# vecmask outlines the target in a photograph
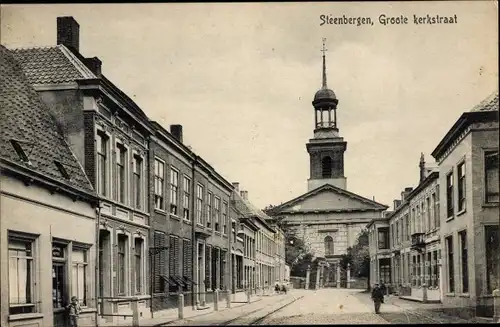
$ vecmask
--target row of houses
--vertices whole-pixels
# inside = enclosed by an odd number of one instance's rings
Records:
[[[500,288],[499,168],[498,157],[499,137],[499,99],[497,91],[468,112],[464,112],[432,152],[435,162],[432,166],[426,165],[423,153],[419,163],[420,177],[417,187],[406,187],[401,193],[401,198],[394,201],[394,209],[382,218],[371,221],[368,225],[371,263],[371,284],[383,282],[400,295],[427,302],[441,302],[445,307],[458,310],[461,315],[493,317],[493,291]]]
[[[0,325],[5,326],[36,325],[43,326],[65,326],[66,306],[72,296],[77,296],[83,309],[80,318],[81,325],[116,324],[132,313],[132,307],[136,305],[140,317],[147,318],[159,311],[177,306],[176,295],[183,292],[187,304],[203,310],[212,297],[206,295],[217,289],[231,294],[246,289],[258,290],[285,281],[284,234],[270,218],[250,203],[247,192],[239,189],[238,183],[230,183],[209,164],[183,143],[182,125],[173,125],[167,130],[159,123],[151,120],[134,101],[103,75],[101,61],[96,57],[84,57],[79,50],[79,24],[71,17],[57,17],[57,46],[11,49],[1,46],[1,138],[0,149],[2,173],[1,182],[1,261],[10,263],[0,268],[1,294]]]

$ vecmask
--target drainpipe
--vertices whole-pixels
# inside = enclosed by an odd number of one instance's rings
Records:
[[[100,201],[98,202],[98,206],[96,209],[97,213],[96,230],[96,243],[95,252],[96,250],[95,257],[95,293],[96,305],[95,322],[95,326],[98,327],[99,325],[99,319],[98,321],[100,308],[98,296],[99,296],[99,281],[100,283],[99,274],[99,246],[100,226],[101,210]]]
[[[192,161],[192,174],[191,201],[191,205],[192,211],[191,209],[192,227],[192,250],[191,248],[192,256],[192,267],[191,278],[193,282],[195,279],[195,271],[196,273],[195,265],[198,261],[197,253],[197,246],[195,230],[197,221],[194,221],[198,218],[194,214],[195,209],[194,209],[196,187],[195,178],[195,168],[198,161],[198,156],[194,154],[194,158]],[[196,309],[195,304],[196,299],[195,289],[195,285],[192,285],[191,290],[191,301],[192,309],[194,310]],[[201,281],[198,281],[197,289],[199,290],[199,288]],[[203,207],[202,212],[203,214]],[[200,269],[200,267],[197,268]]]
[[[229,270],[228,279],[226,283],[226,289],[227,293],[228,301],[232,293],[233,286],[232,265],[232,239],[233,235],[232,228],[231,207],[234,202],[234,195],[235,191],[232,189],[228,209],[229,210],[228,217],[229,220],[228,225],[228,251],[226,260],[228,264],[225,268]],[[237,226],[235,222],[235,233],[237,233]]]

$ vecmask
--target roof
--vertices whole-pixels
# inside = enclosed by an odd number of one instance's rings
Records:
[[[279,213],[282,209],[291,205],[295,203],[303,200],[308,197],[312,196],[324,190],[329,189],[352,198],[356,199],[360,201],[374,206],[375,208],[372,210],[387,210],[388,206],[366,198],[335,186],[327,183],[320,186],[314,189],[291,200],[271,209],[272,215]]]
[[[464,112],[450,129],[437,146],[432,152],[431,155],[437,160],[452,144],[461,134],[465,130],[473,123],[480,122],[485,122],[498,121],[499,107],[499,93],[497,91],[491,94],[468,112]]]
[[[28,79],[31,84],[50,84],[69,83],[81,79],[93,79],[97,78],[70,50],[63,45],[56,46],[32,48],[20,48],[11,50],[14,57],[21,65]]]
[[[478,104],[471,109],[470,112],[485,111],[498,111],[499,109],[499,94],[498,92],[494,92],[491,94],[486,98]]]
[[[336,96],[333,90],[326,88],[322,88],[315,93],[314,100],[315,101],[326,99],[330,100],[331,99],[336,99]]]
[[[84,64],[85,58],[80,53],[71,50],[60,43],[59,45],[43,47],[11,49],[13,56],[21,65],[29,81],[32,85],[49,84],[60,84],[77,82],[84,83],[93,83],[98,82],[121,98],[139,117],[143,119],[143,123],[148,124],[149,119],[140,107],[134,101],[102,74],[98,77]]]
[[[82,167],[63,137],[59,132],[55,120],[51,117],[50,112],[31,85],[22,68],[8,49],[0,44],[0,136],[0,157],[3,163],[14,169],[25,170],[31,173],[40,174],[46,178],[88,193],[94,194],[93,188]],[[23,161],[15,148],[14,142],[18,144],[30,162]],[[69,176],[69,179],[65,178],[55,162],[60,163]]]
[[[272,219],[261,210],[256,207],[249,201],[244,199],[236,192],[234,192],[234,196],[233,201],[235,209],[245,218],[257,218],[260,222],[262,224],[270,230],[274,232],[274,230],[267,222],[267,220]]]

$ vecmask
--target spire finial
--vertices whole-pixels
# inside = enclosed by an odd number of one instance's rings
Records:
[[[322,39],[323,43],[323,47],[321,51],[322,53],[323,51],[323,58],[322,83],[322,88],[325,89],[327,88],[327,82],[326,71],[326,67],[325,52],[329,51],[326,48],[325,41],[326,43],[326,38],[324,38]]]

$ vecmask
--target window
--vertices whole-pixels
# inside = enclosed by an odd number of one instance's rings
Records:
[[[380,273],[380,281],[384,283],[385,284],[390,284],[391,282],[391,270],[390,259],[379,259]]]
[[[22,238],[17,238],[9,235],[8,247],[9,255],[9,313],[14,314],[31,313],[36,312],[33,296],[34,280],[33,253],[33,241]]]
[[[500,260],[500,225],[490,225],[485,227],[485,242],[486,256],[485,254],[486,262],[486,278],[487,290],[488,294],[492,294],[493,290],[499,288],[498,279],[497,275],[499,270]]]
[[[135,289],[136,293],[141,293],[142,289],[142,281],[143,275],[142,271],[143,262],[142,258],[143,246],[143,239],[139,238],[135,238],[134,242],[135,266]]]
[[[446,245],[448,260],[447,264],[448,268],[448,291],[450,292],[454,292],[454,268],[453,251],[453,247],[452,236],[448,236],[450,237],[446,237],[445,241]]]
[[[432,209],[431,226],[431,230],[435,229],[437,226],[436,219],[439,219],[439,217],[436,217],[436,194],[434,193],[432,193],[431,197]]]
[[[203,186],[198,184],[197,186],[196,199],[196,209],[197,223],[203,225],[202,213],[203,211]]]
[[[325,254],[326,256],[335,254],[334,253],[334,245],[333,238],[330,236],[326,236],[324,240],[325,248]]]
[[[427,220],[426,227],[427,231],[429,231],[432,229],[431,226],[431,200],[428,196],[426,199],[426,216]]]
[[[400,221],[398,221],[400,220],[396,221],[396,244],[399,245],[400,241]]]
[[[212,214],[212,193],[208,192],[207,195],[207,217],[206,224],[207,228],[211,228]]]
[[[97,175],[96,173],[97,179],[97,190],[98,194],[105,196],[107,195],[108,174],[107,175],[108,145],[108,139],[107,135],[103,132],[99,131],[97,134]]]
[[[116,192],[117,200],[122,203],[125,203],[126,181],[126,170],[125,170],[127,159],[126,161],[127,155],[126,157],[127,152],[126,148],[122,144],[117,144],[116,172],[116,185],[117,189]]]
[[[378,248],[381,249],[389,249],[389,232],[388,228],[384,227],[382,228],[378,228]]]
[[[432,270],[433,268],[432,275],[432,286],[436,288],[439,287],[439,268],[437,264],[437,259],[438,261],[437,255],[437,251],[433,251],[433,261]]]
[[[126,256],[127,241],[128,237],[122,234],[118,234],[118,258],[117,267],[118,273],[117,271],[118,283],[118,293],[123,296],[126,292],[126,284],[127,286],[126,277],[126,273],[127,269],[126,264],[127,263]]]
[[[453,217],[454,213],[454,206],[453,199],[454,201],[453,186],[453,171],[446,176],[446,195],[447,207],[446,205],[447,211],[447,218]]]
[[[408,214],[406,214],[405,217],[405,235],[405,239],[407,242],[410,238],[410,218]]]
[[[137,209],[141,209],[142,207],[142,191],[141,193],[142,185],[142,159],[139,155],[135,155],[134,158],[134,186],[133,184],[134,192],[134,200],[135,208]]]
[[[87,304],[86,300],[87,288],[87,264],[88,266],[87,257],[87,252],[85,249],[81,249],[73,247],[72,254],[72,290],[71,295],[77,297],[81,306],[86,306]]]
[[[154,251],[152,256],[154,271],[153,290],[154,294],[155,293],[165,292],[165,279],[160,276],[166,276],[166,252],[163,250],[166,246],[166,236],[164,232],[154,231],[154,247],[159,251]]]
[[[178,171],[171,169],[170,180],[170,213],[176,215],[178,214],[178,182],[179,177],[178,175]]]
[[[227,221],[228,207],[228,203],[226,202],[224,202],[223,205],[222,217],[223,221],[223,234],[227,235]]]
[[[66,245],[56,243],[52,243],[52,294],[53,308],[62,308],[64,307],[67,295],[67,290],[66,285],[67,281],[66,256]]]
[[[460,244],[461,256],[461,261],[462,293],[468,293],[469,289],[468,274],[468,260],[467,239],[467,231],[463,231],[459,233]]]
[[[437,185],[436,188],[435,196],[436,196],[434,204],[435,208],[434,207],[434,212],[435,224],[436,228],[439,228],[440,226],[440,205],[439,201],[440,201],[439,185]]]
[[[332,175],[332,161],[330,157],[329,156],[322,158],[322,177],[325,178],[330,178]]]
[[[485,151],[485,199],[486,203],[499,203],[499,157],[498,150],[494,151]]]
[[[179,275],[179,266],[180,246],[178,237],[174,236],[170,236],[169,245],[169,276],[172,277],[178,277]],[[169,285],[169,292],[174,292],[178,291],[178,286],[176,285]]]
[[[155,159],[154,168],[154,196],[155,208],[157,209],[164,210],[164,164],[161,160]]]
[[[14,140],[11,139],[11,143],[14,149],[21,160],[22,161],[26,163],[29,163],[29,159],[28,157],[22,148],[18,141]]]
[[[67,171],[61,162],[57,161],[54,161],[55,164],[62,176],[66,179],[70,179],[70,177]]]
[[[215,231],[219,231],[220,233],[220,207],[221,199],[217,197],[215,197],[215,203],[214,207],[215,215]]]
[[[465,169],[465,163],[463,162],[457,166],[458,182],[458,211],[461,211],[465,209],[466,204],[466,200]]]
[[[232,239],[233,243],[236,242],[236,222],[234,221],[232,221]]]
[[[190,179],[185,176],[184,175],[183,184],[183,218],[187,220],[190,220],[189,212],[190,198],[190,190],[191,185],[190,183]]]

